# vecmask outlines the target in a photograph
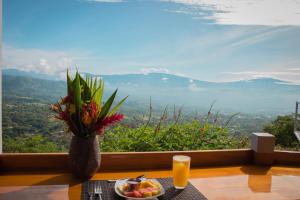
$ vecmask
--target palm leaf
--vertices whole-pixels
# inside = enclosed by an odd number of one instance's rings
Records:
[[[69,75],[69,71],[67,68],[67,90],[68,94],[70,94],[72,89],[72,81]]]
[[[94,83],[91,87],[93,88],[93,92],[96,92],[97,90],[97,76],[94,81]]]
[[[93,96],[94,92],[93,86],[94,82],[93,83],[93,78],[91,77],[88,85],[91,91],[91,96]]]
[[[104,84],[103,80],[100,79],[99,81],[99,85],[94,93],[93,98],[95,102],[96,102],[100,109],[101,107],[101,103],[103,95],[104,89]]]
[[[79,112],[81,109],[81,103],[82,105],[81,98],[81,89],[80,80],[80,76],[78,72],[76,72],[76,76],[73,82],[74,94],[74,102],[76,110],[76,112]]]
[[[100,113],[99,118],[99,119],[103,119],[108,113],[113,102],[117,93],[117,90],[114,91],[114,92],[106,102],[103,107]]]
[[[89,87],[85,80],[78,74],[79,76],[80,81],[80,85],[84,86],[83,87],[83,90],[84,92],[82,96],[82,99],[85,101],[87,101],[91,99],[91,92]]]
[[[99,84],[100,84],[99,88],[100,86],[100,91],[99,91],[97,99],[100,103],[101,104],[102,99],[104,91],[104,81],[101,79]]]
[[[90,84],[91,78],[87,76],[86,75],[86,80],[85,81],[88,87],[90,88]]]
[[[124,101],[129,97],[127,96],[121,100],[116,106],[114,106],[108,114],[109,115],[111,115],[115,113],[118,109],[124,102]]]

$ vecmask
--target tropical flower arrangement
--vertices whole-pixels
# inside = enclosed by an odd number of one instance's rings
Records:
[[[103,135],[105,127],[112,125],[122,120],[124,116],[116,112],[121,105],[126,99],[126,97],[113,107],[112,106],[117,93],[116,89],[106,102],[102,102],[102,99],[104,91],[104,84],[103,79],[97,80],[97,78],[87,77],[84,79],[77,71],[75,76],[72,80],[67,70],[67,95],[58,102],[50,107],[51,109],[57,113],[56,118],[65,122],[67,126],[69,131],[73,133],[75,136],[84,137],[89,137],[99,135]]]

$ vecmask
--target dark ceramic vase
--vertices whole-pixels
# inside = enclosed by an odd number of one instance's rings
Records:
[[[72,136],[69,152],[69,166],[73,174],[77,177],[83,180],[87,180],[91,178],[98,170],[100,166],[100,161],[101,161],[99,148],[99,144],[97,136],[88,137],[86,138],[76,136]]]

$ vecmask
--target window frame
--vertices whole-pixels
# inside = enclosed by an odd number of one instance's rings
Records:
[[[3,36],[2,33],[3,33],[2,28],[2,18],[3,12],[2,7],[3,3],[2,0],[0,0],[0,36],[1,40],[0,53],[0,69],[1,67],[0,74],[0,94],[1,92],[0,99],[0,155],[2,152],[2,70],[3,64],[2,47],[3,49],[2,36]]]

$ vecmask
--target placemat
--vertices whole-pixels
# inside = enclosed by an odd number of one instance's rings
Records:
[[[187,186],[184,190],[177,190],[174,188],[172,178],[159,178],[157,179],[165,189],[165,193],[164,195],[159,197],[158,199],[161,200],[207,200],[207,198],[191,184],[189,182]],[[99,181],[102,188],[102,195],[101,195],[103,200],[123,200],[125,199],[121,197],[116,194],[114,190],[114,183],[109,182],[105,180],[93,180],[91,181],[87,181],[82,184],[81,199],[84,200],[88,200],[88,192],[89,184],[94,184],[95,181]]]
[[[38,200],[68,200],[68,193],[69,185],[65,184],[67,185],[42,185],[20,186],[0,186],[0,200],[33,200],[31,199]]]

